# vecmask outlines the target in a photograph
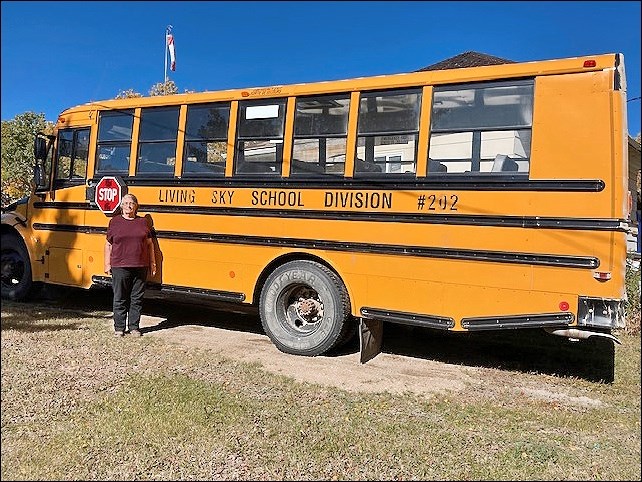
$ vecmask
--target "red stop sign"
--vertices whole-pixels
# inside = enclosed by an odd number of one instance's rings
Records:
[[[114,214],[119,207],[123,196],[127,193],[127,186],[119,177],[113,176],[105,176],[96,184],[95,195],[95,202],[101,211],[107,215]]]

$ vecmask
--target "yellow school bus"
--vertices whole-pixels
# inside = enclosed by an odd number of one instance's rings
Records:
[[[622,326],[625,294],[626,232],[629,211],[625,75],[622,54],[602,54],[583,57],[409,73],[335,81],[92,102],[65,110],[58,117],[54,136],[36,138],[35,192],[12,206],[2,216],[2,297],[17,300],[26,298],[36,282],[88,288],[111,282],[103,271],[103,249],[109,216],[118,214],[117,201],[126,191],[136,195],[155,232],[158,273],[148,280],[150,290],[257,305],[264,331],[282,352],[311,356],[327,352],[348,340],[358,328],[389,322],[457,332],[537,328],[574,339],[613,337],[612,330]]]

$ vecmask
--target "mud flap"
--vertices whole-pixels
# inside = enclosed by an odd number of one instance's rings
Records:
[[[365,319],[361,318],[360,321],[359,334],[360,356],[360,363],[363,364],[375,357],[377,354],[381,352],[383,336],[383,322],[379,320]]]

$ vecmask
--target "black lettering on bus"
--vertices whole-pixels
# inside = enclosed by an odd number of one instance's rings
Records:
[[[392,197],[393,193],[383,193],[383,207],[387,209],[392,209]]]
[[[159,195],[158,200],[162,203],[174,203],[174,202],[186,204],[194,204],[196,196],[195,190],[191,189],[159,189]]]
[[[212,193],[211,200],[212,204],[231,205],[234,192],[233,190],[213,190]],[[252,193],[254,198],[254,191],[253,193]]]
[[[282,207],[286,206],[291,207],[303,207],[304,205],[301,192],[293,191],[289,192],[283,191],[261,190],[263,191],[252,191],[252,198],[251,205],[270,206],[278,206]],[[230,203],[231,201],[231,194],[230,196]]]
[[[377,209],[381,208],[388,209],[392,209],[392,199],[393,193],[389,192],[375,192],[371,193],[365,192],[350,192],[346,193],[342,192],[336,193],[326,191],[324,195],[324,207],[367,209]]]
[[[355,195],[355,207],[358,208],[362,208],[363,206],[363,193],[359,192],[358,191]]]
[[[432,194],[428,196],[428,198],[430,201],[430,203],[428,207],[428,210],[436,210],[436,208],[434,206],[436,199],[436,195],[434,194]]]

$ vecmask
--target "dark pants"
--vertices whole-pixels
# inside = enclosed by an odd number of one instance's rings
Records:
[[[147,267],[125,268],[117,268],[112,268],[113,307],[114,325],[115,331],[125,331],[126,327],[126,322],[128,321],[130,331],[139,329],[140,318],[142,309],[142,304],[148,268]]]

